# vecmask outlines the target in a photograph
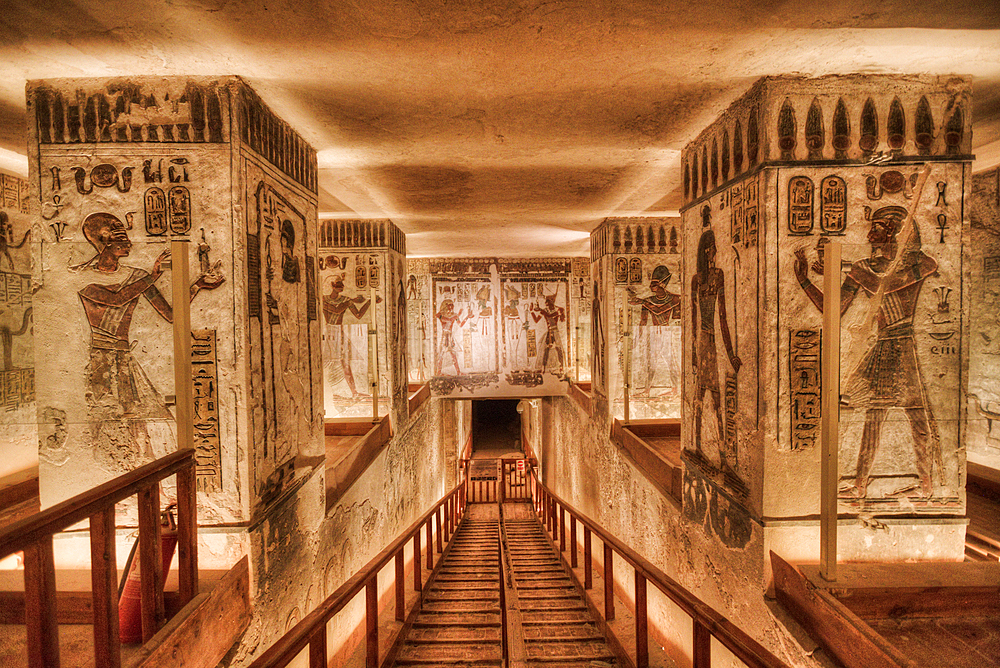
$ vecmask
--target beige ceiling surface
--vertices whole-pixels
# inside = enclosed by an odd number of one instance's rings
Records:
[[[168,0],[92,1],[3,0],[0,4],[0,168],[17,169],[24,156],[24,82],[28,79],[75,76],[240,74],[319,151],[321,217],[390,217],[405,231],[410,255],[547,255],[586,254],[588,233],[604,216],[673,215],[679,207],[679,150],[759,76],[785,74],[818,75],[857,72],[962,74],[973,75],[976,170],[1000,163],[1000,3],[995,0],[846,2],[837,0],[684,2],[406,1]]]

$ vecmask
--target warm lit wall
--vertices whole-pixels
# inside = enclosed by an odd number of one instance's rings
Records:
[[[3,456],[0,462],[0,479],[38,467],[38,457],[33,340],[32,273],[34,261],[33,254],[40,246],[32,240],[33,213],[27,180],[0,173],[0,355],[0,440]]]
[[[995,169],[973,176],[972,185],[969,260],[971,315],[971,335],[969,358],[969,419],[967,435],[967,454],[969,460],[1000,470],[1000,364],[1000,169]]]
[[[535,396],[566,393],[569,379],[575,377],[576,329],[581,300],[585,300],[587,267],[584,258],[526,259],[488,258],[410,259],[408,280],[409,336],[412,346],[411,380],[429,378],[435,397],[476,397]]]

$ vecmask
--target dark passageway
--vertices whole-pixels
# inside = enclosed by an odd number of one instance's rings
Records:
[[[491,399],[489,400],[473,400],[472,409],[473,422],[472,431],[472,458],[496,458],[522,452],[520,437],[520,415],[517,411],[518,399]]]

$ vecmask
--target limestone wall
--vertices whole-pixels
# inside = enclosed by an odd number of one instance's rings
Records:
[[[710,510],[703,501],[697,513],[680,509],[659,491],[608,439],[609,427],[605,419],[592,420],[569,398],[552,398],[550,412],[551,443],[539,453],[544,482],[559,495],[720,612],[792,666],[824,665],[821,658],[809,658],[787,631],[763,596],[766,585],[764,564],[765,548],[764,530],[754,523],[747,539],[738,547],[728,546],[719,539]],[[664,644],[668,653],[681,665],[690,665],[690,619],[649,587],[650,625],[653,640]],[[629,597],[634,590],[632,569],[618,561],[615,578],[621,595]],[[600,553],[599,543],[595,543],[595,555]]]
[[[410,339],[414,341],[413,353],[421,355],[411,368],[412,378],[429,377],[434,396],[469,397],[535,396],[567,393],[568,379],[574,377],[577,341],[575,328],[585,284],[586,265],[582,258],[538,259],[473,258],[410,260],[409,296]]]
[[[77,493],[175,449],[169,241],[180,238],[189,242],[195,437],[201,523],[245,521],[306,475],[323,454],[318,305],[316,294],[316,206],[315,153],[237,77],[38,80],[28,85],[31,187],[47,226],[41,234],[36,315],[40,483],[45,506]]]
[[[0,432],[0,440],[3,444],[3,457],[0,463],[0,479],[37,466],[38,441],[35,402],[35,380],[33,338],[33,295],[32,276],[34,257],[39,245],[32,242],[34,220],[28,181],[8,174],[0,174],[0,353]]]
[[[969,460],[1000,470],[1000,169],[995,168],[989,171],[974,175],[972,180],[970,241],[968,252],[970,280],[970,326],[971,334],[969,354],[969,425],[967,435],[967,453]]]

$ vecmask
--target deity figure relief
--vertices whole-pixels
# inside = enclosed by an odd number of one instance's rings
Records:
[[[291,221],[286,219],[281,223],[280,240],[280,244],[282,256],[281,264],[282,274],[282,280],[288,283],[298,283],[300,280],[300,269],[299,258],[294,255],[295,237],[295,232],[294,227]]]
[[[680,332],[679,327],[667,328],[679,320],[681,305],[680,295],[667,290],[672,275],[669,268],[659,264],[652,272],[649,286],[652,296],[640,298],[633,287],[627,288],[629,305],[641,305],[638,338],[640,355],[644,356],[644,364],[633,368],[634,372],[644,374],[641,381],[636,383],[640,389],[640,396],[650,397],[658,370],[665,369],[668,392],[676,393],[679,383],[678,359],[680,352],[678,340]]]
[[[555,304],[557,293],[555,292],[550,295],[544,295],[544,306],[539,306],[534,303],[530,304],[529,311],[534,322],[538,323],[544,318],[546,322],[546,331],[543,345],[544,349],[539,366],[539,370],[543,371],[547,368],[550,352],[554,351],[558,358],[558,364],[555,373],[562,376],[565,362],[559,329],[559,323],[566,321],[565,309]]]
[[[728,323],[724,272],[715,263],[717,249],[714,232],[707,228],[701,235],[697,252],[697,271],[692,280],[691,292],[692,300],[692,327],[693,337],[692,364],[695,376],[694,419],[694,436],[697,455],[704,457],[702,435],[704,396],[706,392],[710,393],[718,430],[719,454],[722,471],[736,475],[737,456],[735,443],[729,441],[723,434],[722,397],[716,339],[716,315],[724,348],[734,373],[738,373],[742,363],[734,349]]]
[[[511,285],[504,285],[504,291],[505,299],[502,314],[504,321],[504,349],[506,357],[505,365],[509,365],[514,370],[524,369],[527,365],[527,357],[520,352],[523,333],[527,327],[527,323],[521,316],[519,303],[522,296],[521,292]]]
[[[165,250],[154,261],[151,272],[121,264],[120,259],[130,255],[132,245],[124,225],[117,217],[109,213],[93,213],[85,219],[82,226],[83,234],[97,252],[90,260],[70,268],[75,271],[95,272],[101,280],[85,286],[78,293],[91,330],[89,361],[86,368],[88,413],[95,442],[112,448],[121,465],[135,464],[135,452],[121,452],[121,444],[141,447],[143,456],[150,458],[153,454],[145,420],[173,419],[161,395],[148,378],[132,352],[137,342],[130,340],[130,328],[135,310],[142,296],[165,321],[173,322],[172,308],[155,284],[170,263],[170,250]],[[190,287],[191,300],[200,291],[218,288],[224,281],[217,264],[208,272],[203,272]]]
[[[455,375],[463,375],[455,349],[455,343],[453,329],[455,325],[461,327],[473,316],[471,312],[462,319],[463,308],[456,313],[454,309],[454,301],[450,299],[444,299],[439,310],[435,315],[441,326],[441,335],[440,346],[435,361],[435,375],[440,376],[444,367],[443,356],[447,354],[451,358],[455,371]]]
[[[343,295],[345,272],[336,272],[328,283],[329,292],[322,297],[322,309],[327,328],[326,365],[335,384],[342,380],[346,382],[353,398],[364,396],[358,392],[351,364],[353,357],[353,347],[350,334],[344,323],[345,314],[349,311],[357,320],[363,318],[371,306],[371,299],[366,299],[362,294],[352,298]]]
[[[627,288],[629,305],[642,305],[639,324],[643,326],[649,324],[658,326],[669,324],[671,320],[680,319],[680,295],[668,292],[667,288],[672,274],[666,266],[660,265],[653,270],[649,286],[653,296],[639,299],[633,287]]]
[[[937,271],[937,262],[921,250],[920,234],[914,221],[901,250],[897,238],[905,223],[908,213],[902,206],[886,206],[871,213],[868,240],[871,246],[871,257],[854,262],[841,285],[841,314],[846,313],[861,290],[868,296],[877,314],[875,318],[876,338],[847,379],[842,389],[842,400],[849,406],[865,407],[866,413],[858,459],[854,488],[848,492],[856,498],[865,498],[883,424],[890,408],[898,408],[904,411],[910,423],[920,494],[929,498],[933,489],[932,470],[936,463],[941,475],[940,444],[935,421],[926,393],[914,338],[913,320],[921,288],[926,278]],[[808,267],[804,252],[799,249],[793,269],[800,285],[813,304],[822,312],[824,294],[808,279]]]

